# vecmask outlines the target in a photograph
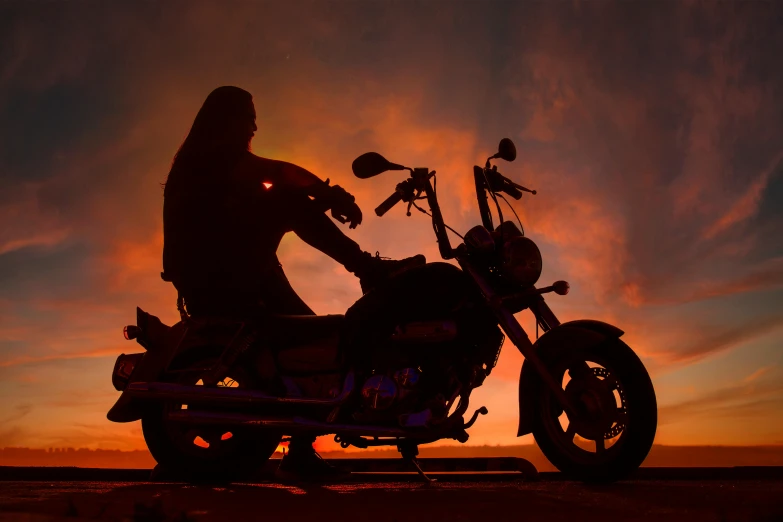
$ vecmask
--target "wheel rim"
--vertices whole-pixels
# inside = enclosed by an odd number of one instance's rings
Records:
[[[551,439],[561,450],[575,460],[585,464],[600,465],[611,461],[619,451],[627,437],[632,411],[628,401],[626,387],[622,382],[622,376],[605,360],[592,356],[587,358],[572,359],[563,363],[553,375],[575,408],[576,414],[571,418],[562,408],[552,392],[548,390],[542,398],[542,417],[543,425]]]

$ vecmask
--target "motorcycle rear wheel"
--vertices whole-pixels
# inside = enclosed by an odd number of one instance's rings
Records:
[[[168,412],[187,409],[188,405],[165,401],[150,408],[141,419],[143,436],[152,456],[164,470],[196,481],[205,480],[225,482],[249,478],[263,466],[276,450],[282,437],[279,433],[239,430],[227,427],[182,425],[167,420]],[[171,382],[190,385],[204,385],[202,377],[215,361],[214,357],[197,360],[187,366],[192,370],[181,374]],[[238,368],[216,386],[253,387],[252,379]]]
[[[560,383],[579,412],[572,421],[563,410],[553,393],[541,380],[537,380],[533,433],[539,448],[554,466],[569,478],[585,482],[611,482],[625,478],[640,466],[651,449],[657,428],[657,404],[653,385],[644,366],[632,349],[618,338],[588,349],[567,347],[542,355],[556,382]]]

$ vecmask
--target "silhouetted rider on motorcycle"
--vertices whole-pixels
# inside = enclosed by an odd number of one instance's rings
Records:
[[[395,272],[425,263],[422,255],[400,261],[384,260],[366,253],[352,240],[343,234],[325,214],[328,209],[334,218],[354,228],[362,222],[362,214],[353,197],[339,186],[331,186],[306,170],[293,164],[259,157],[249,151],[250,142],[256,130],[256,116],[251,94],[237,87],[225,86],[211,92],[196,117],[188,135],[175,156],[164,190],[164,244],[163,257],[164,279],[173,283],[184,300],[187,311],[193,316],[220,316],[247,317],[263,312],[277,314],[314,314],[291,287],[275,254],[284,234],[293,231],[305,242],[330,256],[359,278],[364,292]],[[331,473],[331,468],[320,459],[312,447],[315,437],[294,437],[280,467],[281,471],[301,475],[321,475]]]

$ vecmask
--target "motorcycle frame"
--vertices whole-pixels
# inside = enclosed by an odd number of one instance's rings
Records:
[[[529,432],[532,393],[536,391],[530,388],[531,374],[535,374],[552,392],[568,415],[575,414],[574,407],[559,383],[553,377],[537,351],[553,347],[563,336],[575,332],[581,334],[593,332],[600,337],[619,337],[623,331],[597,321],[573,321],[562,325],[540,294],[550,290],[532,287],[512,295],[500,295],[483,269],[471,257],[465,244],[452,248],[432,180],[434,173],[425,168],[411,169],[411,188],[426,195],[441,257],[446,260],[453,259],[471,277],[500,326],[525,359],[520,378],[520,424],[518,436]],[[362,448],[373,446],[422,444],[450,437],[463,443],[468,439],[465,430],[475,422],[478,415],[486,413],[485,407],[477,410],[466,424],[462,418],[468,407],[471,385],[460,391],[458,407],[440,429],[418,433],[367,426],[354,426],[349,430],[345,425],[333,424],[335,415],[341,406],[341,399],[354,388],[346,383],[340,398],[313,402],[334,408],[326,421],[308,421],[300,417],[285,419],[258,419],[258,428],[273,423],[279,427],[285,426],[294,432],[326,434],[335,433],[342,446],[353,445]],[[140,383],[130,385],[109,414],[110,421],[127,422],[140,418],[140,409],[131,407],[135,399],[156,400],[163,396],[196,398],[203,392],[180,386],[170,386],[164,389]],[[493,231],[492,219],[486,195],[487,186],[483,170],[477,166],[474,171],[479,208],[484,226]],[[513,314],[529,309],[535,316],[537,324],[545,333],[552,332],[533,343]],[[284,402],[292,406],[311,404],[311,400],[299,398],[278,399],[257,393],[243,398],[252,402]],[[215,421],[244,422],[240,419],[215,419]],[[180,351],[177,346],[169,355],[168,360]],[[227,397],[215,395],[215,399],[219,402]],[[412,202],[413,193],[403,201]],[[146,360],[141,360],[141,366],[146,366]],[[131,382],[139,380],[132,377]]]

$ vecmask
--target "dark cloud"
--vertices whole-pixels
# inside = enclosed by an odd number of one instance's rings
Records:
[[[781,249],[781,239],[766,235],[740,255],[727,255],[731,245],[766,225],[756,218],[759,206],[773,205],[764,189],[779,174],[776,165],[783,141],[781,71],[773,65],[781,36],[778,9],[767,4],[654,4],[635,3],[588,5],[574,13],[568,4],[558,3],[537,28],[541,52],[528,54],[534,82],[519,82],[517,97],[531,112],[526,136],[551,146],[530,150],[535,168],[559,177],[571,170],[571,183],[591,199],[600,201],[604,213],[622,220],[622,258],[617,276],[608,281],[614,292],[621,284],[632,285],[637,302],[675,299],[713,268],[722,264],[722,278],[729,270],[741,274],[746,257],[758,259],[756,251],[772,242]],[[756,188],[732,217],[730,211],[755,183]]]
[[[33,405],[28,403],[21,403],[14,406],[12,414],[0,420],[0,425],[6,426],[23,418],[29,414],[33,410]]]
[[[0,428],[0,447],[15,447],[26,444],[29,439],[28,438],[29,432],[17,426],[14,426],[6,428]]]

